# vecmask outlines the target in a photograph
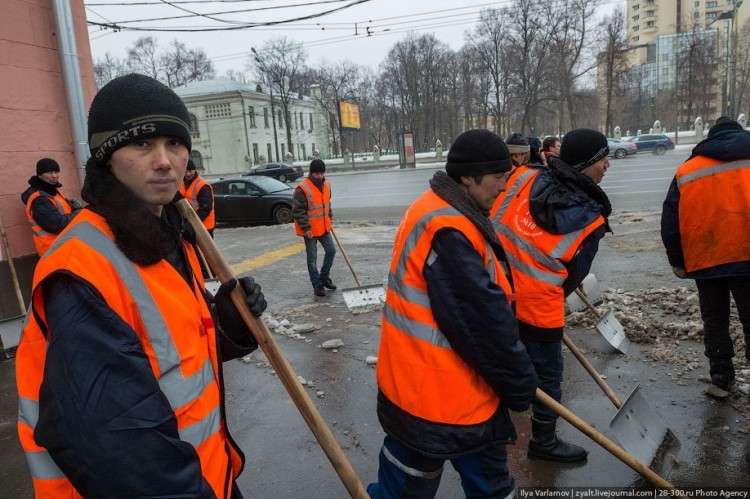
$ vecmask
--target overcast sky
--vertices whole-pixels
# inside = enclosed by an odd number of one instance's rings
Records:
[[[308,53],[308,63],[314,65],[324,60],[330,62],[345,59],[376,69],[385,58],[389,49],[409,32],[431,33],[456,51],[464,44],[464,33],[475,25],[482,9],[507,7],[514,1],[450,0],[186,0],[85,0],[87,21],[122,26],[119,31],[89,25],[89,32],[92,52],[95,61],[107,52],[121,59],[126,58],[126,50],[141,36],[154,36],[163,50],[175,37],[189,48],[202,48],[214,63],[218,75],[223,76],[227,69],[244,70],[250,48],[260,49],[265,41],[282,34],[303,44]],[[249,24],[271,23],[291,19],[299,19],[293,22],[269,26],[243,27]],[[605,9],[610,10],[615,5],[624,4],[624,0],[606,0]],[[319,14],[336,9],[340,10],[323,15]]]

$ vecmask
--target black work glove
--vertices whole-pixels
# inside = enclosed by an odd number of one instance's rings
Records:
[[[238,280],[234,278],[221,285],[214,299],[216,312],[221,330],[231,338],[237,340],[241,339],[252,334],[231,299],[230,294],[237,284]],[[246,294],[246,302],[252,313],[258,318],[266,308],[267,304],[264,296],[259,285],[250,277],[244,277],[239,280]]]

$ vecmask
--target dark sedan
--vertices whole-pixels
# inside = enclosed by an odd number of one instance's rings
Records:
[[[260,175],[274,178],[282,182],[293,181],[304,176],[303,168],[285,163],[266,163],[252,168],[250,172],[242,174],[244,176],[253,176]]]
[[[631,142],[635,143],[639,152],[644,151],[651,151],[655,154],[660,155],[664,154],[667,150],[671,150],[675,149],[674,140],[663,134],[642,134],[644,135],[639,135],[631,139]]]
[[[292,188],[274,179],[260,176],[259,177],[225,178],[210,181],[214,191],[214,205],[216,222],[233,224],[244,223],[269,223],[284,224],[292,222]]]

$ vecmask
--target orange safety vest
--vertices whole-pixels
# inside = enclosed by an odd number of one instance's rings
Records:
[[[326,233],[331,231],[330,207],[331,187],[330,183],[327,179],[323,184],[323,191],[313,184],[312,180],[308,177],[303,180],[296,188],[301,189],[307,199],[308,209],[307,207],[308,218],[313,236],[318,237]],[[305,232],[301,230],[297,220],[294,221],[297,235],[301,236],[305,236]]]
[[[456,425],[473,425],[488,421],[498,410],[500,399],[488,384],[453,350],[434,319],[423,274],[423,268],[431,250],[431,242],[438,231],[447,227],[459,230],[471,243],[484,260],[485,266],[492,279],[511,297],[511,288],[489,244],[470,220],[430,190],[419,197],[407,211],[398,230],[394,246],[382,323],[376,374],[379,388],[389,401],[413,416],[432,422]]]
[[[728,162],[697,156],[680,165],[675,176],[680,195],[679,206],[679,223],[681,242],[687,272],[692,272],[723,264],[750,260],[750,238],[747,237],[750,208],[750,198],[747,193],[750,188],[750,160],[746,159]]]
[[[180,438],[192,444],[199,456],[203,476],[218,498],[230,498],[233,480],[242,470],[245,458],[229,436],[221,404],[222,395],[219,378],[219,365],[214,324],[202,292],[204,283],[194,248],[189,243],[184,243],[195,280],[191,288],[182,277],[165,259],[146,267],[131,262],[115,245],[112,232],[103,218],[89,210],[83,210],[61,234],[48,252],[37,264],[33,283],[32,304],[16,355],[16,373],[19,401],[18,433],[31,471],[37,498],[80,497],[46,450],[34,441],[34,430],[39,414],[39,392],[43,380],[47,343],[44,306],[41,283],[52,274],[63,270],[79,277],[94,287],[113,311],[134,329],[150,362],[154,375],[175,413]]]
[[[200,207],[198,200],[198,194],[204,186],[208,186],[211,192],[212,199],[213,201],[213,189],[211,185],[198,175],[197,174],[187,188],[183,182],[180,183],[180,193],[188,200],[195,211],[197,212]],[[202,221],[207,230],[211,230],[215,228],[215,210],[213,206],[205,220]]]
[[[33,231],[35,246],[40,257],[43,256],[56,239],[59,234],[53,234],[46,231],[35,221],[32,211],[32,203],[36,198],[41,196],[50,200],[55,206],[61,215],[67,215],[72,214],[73,210],[66,199],[62,195],[59,191],[54,196],[41,190],[38,190],[31,194],[26,203],[26,215]]]
[[[576,254],[585,238],[592,232],[606,222],[601,215],[586,227],[570,233],[554,235],[541,228],[534,222],[529,209],[529,197],[533,180],[541,170],[522,165],[510,179],[506,190],[496,200],[490,213],[490,218],[510,262],[516,300],[516,317],[521,322],[541,328],[564,328],[564,294],[562,286],[568,275],[564,262],[569,262]]]

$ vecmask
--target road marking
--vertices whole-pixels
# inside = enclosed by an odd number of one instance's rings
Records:
[[[305,243],[303,242],[290,245],[232,265],[230,267],[234,276],[270,265],[295,254],[305,251]],[[337,236],[345,235],[349,230],[337,230]]]
[[[284,247],[261,255],[238,263],[231,266],[231,269],[234,275],[238,275],[258,268],[270,265],[278,261],[305,250],[305,246],[304,242],[301,242]]]

